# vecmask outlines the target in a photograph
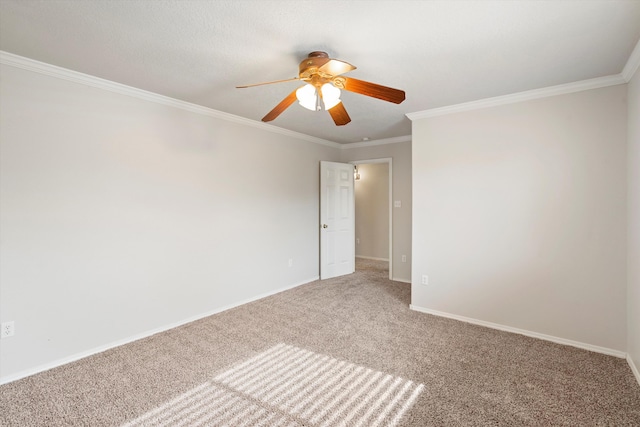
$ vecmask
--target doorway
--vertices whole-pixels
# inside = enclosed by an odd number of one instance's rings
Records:
[[[355,205],[355,258],[361,261],[388,262],[389,280],[393,278],[393,262],[392,243],[393,239],[392,218],[392,158],[387,158],[354,161],[350,162],[354,165],[356,172],[354,183]]]
[[[353,165],[349,164],[326,161],[320,161],[320,276],[321,280],[353,273],[355,269],[355,249],[354,178]]]

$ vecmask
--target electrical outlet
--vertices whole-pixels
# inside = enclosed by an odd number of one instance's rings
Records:
[[[290,258],[288,261],[288,266],[291,267],[293,266],[293,259]]]
[[[0,329],[0,338],[5,338],[13,336],[15,332],[14,321],[9,321],[11,322],[5,322],[1,324]]]
[[[360,243],[360,239],[358,238],[356,238],[356,244],[359,245]]]
[[[406,255],[402,255],[402,261],[404,264],[407,260]]]
[[[422,275],[422,279],[421,284],[423,285],[427,285],[429,284],[428,275]]]

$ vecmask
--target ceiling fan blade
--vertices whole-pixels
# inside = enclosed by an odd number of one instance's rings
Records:
[[[337,126],[347,125],[351,120],[342,102],[340,102],[336,105],[328,110],[333,120]]]
[[[358,68],[346,62],[334,59],[330,59],[328,62],[318,68],[318,71],[328,74],[332,76],[337,76],[353,70]]]
[[[235,87],[238,88],[246,88],[258,86],[271,84],[285,82],[299,80],[301,79],[298,77],[294,77],[294,78],[272,81],[246,85],[238,86]]]
[[[401,90],[388,87],[348,77],[340,77],[334,80],[334,85],[340,88],[341,87],[348,91],[380,99],[382,100],[399,104],[405,100],[405,92]]]
[[[263,122],[271,121],[278,117],[281,113],[297,100],[295,89],[277,105],[266,115],[262,119]]]

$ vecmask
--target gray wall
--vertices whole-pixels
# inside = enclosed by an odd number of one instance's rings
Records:
[[[378,164],[359,164],[358,169],[361,179],[355,181],[355,213],[356,257],[389,260],[389,212],[390,208],[389,191],[389,163],[380,163]]]
[[[356,144],[341,150],[310,142],[2,65],[0,109],[0,316],[3,321],[16,320],[16,336],[0,341],[0,380],[41,368],[316,278],[318,273],[318,162],[393,158],[393,200],[401,200],[402,208],[393,208],[394,279],[409,281],[413,275],[413,305],[626,351],[640,367],[640,117],[640,72],[626,85],[414,121],[414,160],[411,142],[364,147]],[[412,272],[412,166],[415,173],[414,266]],[[418,285],[421,274],[430,274],[430,286]]]
[[[412,257],[411,248],[412,219],[411,168],[412,142],[405,142],[365,147],[357,145],[341,150],[341,161],[345,162],[386,158],[392,158],[392,195],[393,201],[401,201],[401,208],[392,208],[392,217],[393,239],[392,243],[393,269],[393,280],[411,282],[411,261]],[[402,254],[406,255],[407,262],[402,263]]]
[[[628,264],[628,292],[627,296],[628,310],[628,353],[636,368],[640,370],[640,72],[636,71],[634,76],[628,85],[628,209],[628,252],[627,256]],[[636,373],[640,382],[640,374]]]
[[[413,239],[412,304],[418,307],[484,321],[620,351],[626,351],[626,308],[627,134],[626,85],[605,88],[413,121]],[[429,275],[429,286],[420,285],[423,274]]]
[[[2,64],[0,132],[0,240],[1,246],[0,309],[2,321],[14,320],[16,335],[0,342],[0,377],[5,378],[60,362],[183,321],[312,280],[318,276],[319,160],[339,160],[340,150],[291,137],[8,66]]]

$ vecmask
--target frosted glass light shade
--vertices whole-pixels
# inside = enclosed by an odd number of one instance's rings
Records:
[[[328,110],[332,108],[341,102],[340,97],[341,92],[338,88],[334,86],[330,83],[325,83],[321,88],[323,102],[326,110]]]
[[[296,96],[298,100],[300,105],[310,110],[315,111],[316,107],[317,96],[315,87],[311,84],[307,84],[299,88],[296,92]]]

